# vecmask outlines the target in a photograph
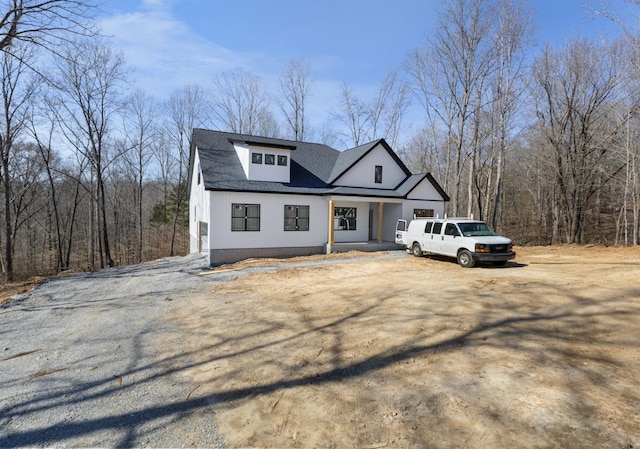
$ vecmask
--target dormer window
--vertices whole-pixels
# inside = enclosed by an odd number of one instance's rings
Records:
[[[295,150],[295,146],[275,144],[264,142],[232,141],[235,150],[239,161],[241,163],[245,176],[248,181],[261,181],[270,182],[289,183],[291,178],[290,167],[291,153]]]
[[[376,165],[375,168],[375,173],[374,180],[375,178],[375,183],[382,183],[382,166]]]

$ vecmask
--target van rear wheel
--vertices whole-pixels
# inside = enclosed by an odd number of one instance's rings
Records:
[[[412,253],[415,257],[419,257],[422,256],[422,250],[419,243],[418,242],[414,242],[412,246]]]
[[[464,249],[458,252],[457,260],[460,266],[466,268],[470,268],[474,266],[475,262],[471,254],[468,250]]]

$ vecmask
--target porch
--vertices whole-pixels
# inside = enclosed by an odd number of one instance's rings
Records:
[[[328,202],[329,216],[329,221],[327,241],[324,246],[326,255],[335,252],[362,251],[367,252],[396,250],[403,248],[395,243],[395,230],[397,219],[402,216],[402,203],[397,200],[375,201],[371,199],[342,197],[338,199],[330,198]]]

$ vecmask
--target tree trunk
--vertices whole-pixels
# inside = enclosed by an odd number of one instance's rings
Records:
[[[9,169],[9,161],[6,155],[3,159],[3,178],[4,198],[5,220],[5,275],[8,282],[13,281],[14,277],[13,268],[13,244],[12,237],[13,233],[12,228],[11,201],[11,189]],[[4,148],[5,155],[8,154],[8,149]]]

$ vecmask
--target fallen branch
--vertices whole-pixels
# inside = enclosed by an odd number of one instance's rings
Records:
[[[31,380],[48,375],[58,372],[63,371],[68,369],[66,368],[57,368],[59,369],[45,370],[41,370],[29,376],[29,380]]]
[[[12,355],[2,359],[2,361],[5,361],[16,358],[31,354],[42,350],[42,348],[38,349],[32,350],[31,351],[27,351]]]

